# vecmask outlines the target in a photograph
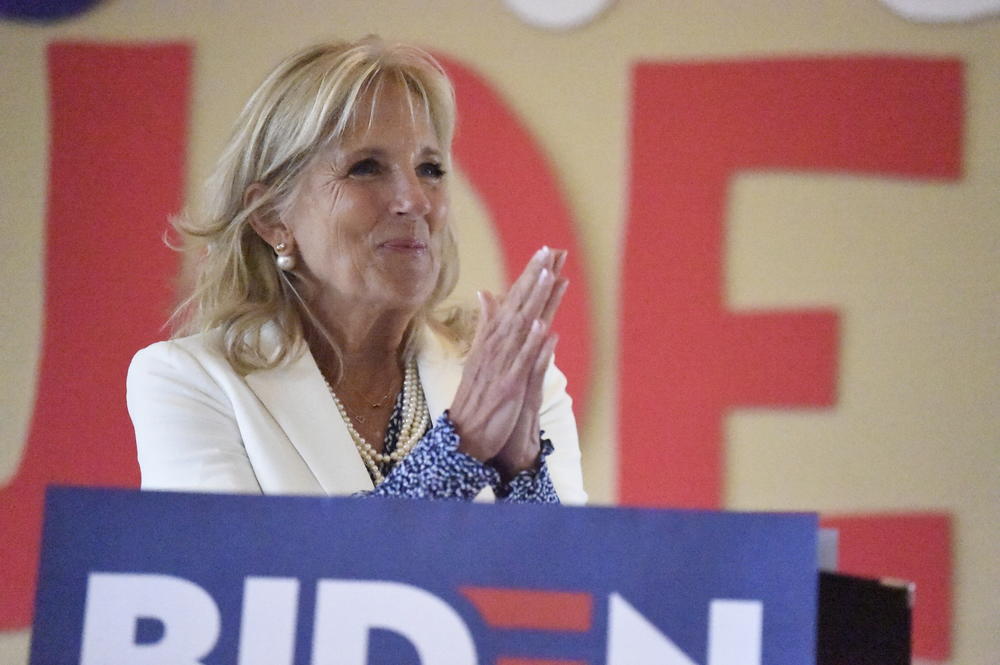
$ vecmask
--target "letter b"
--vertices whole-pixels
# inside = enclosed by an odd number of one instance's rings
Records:
[[[167,575],[117,573],[93,573],[89,576],[85,608],[80,665],[198,665],[216,644],[220,630],[220,616],[216,604],[206,591],[193,582]],[[165,628],[162,637],[152,644],[135,644],[137,622],[143,618],[159,620]]]

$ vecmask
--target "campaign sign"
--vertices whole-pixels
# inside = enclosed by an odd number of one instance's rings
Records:
[[[817,575],[815,516],[526,505],[489,505],[392,499],[262,497],[58,488],[48,491],[31,659],[32,665],[584,665],[804,665],[814,662]]]

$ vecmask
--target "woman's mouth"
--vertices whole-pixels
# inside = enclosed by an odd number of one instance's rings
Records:
[[[414,238],[395,238],[381,243],[379,247],[393,251],[408,252],[412,252],[419,253],[427,250],[427,242]]]

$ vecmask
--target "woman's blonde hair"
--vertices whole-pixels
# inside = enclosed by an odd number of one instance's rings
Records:
[[[254,230],[249,222],[254,215],[279,214],[290,205],[299,174],[321,148],[341,137],[354,116],[371,110],[359,108],[359,100],[371,89],[375,105],[379,89],[386,83],[401,85],[411,94],[413,112],[426,113],[437,134],[447,167],[455,121],[454,91],[443,69],[431,55],[413,46],[384,44],[378,37],[367,37],[356,42],[319,44],[292,55],[274,69],[252,95],[238,118],[234,132],[206,186],[205,209],[201,215],[187,214],[173,221],[184,240],[184,250],[194,254],[196,277],[191,293],[178,305],[173,318],[176,336],[221,329],[225,356],[242,373],[277,366],[299,349],[306,335],[299,314],[312,318],[296,286],[296,278],[276,269],[274,251]],[[463,336],[468,324],[465,316],[454,313],[432,316],[435,308],[452,292],[458,277],[458,254],[450,224],[446,226],[440,273],[433,294],[408,329],[403,352],[410,355],[416,350],[417,333],[425,322],[451,330],[457,338]],[[247,202],[245,194],[252,184],[263,184],[263,193]],[[325,335],[339,360],[341,350]]]

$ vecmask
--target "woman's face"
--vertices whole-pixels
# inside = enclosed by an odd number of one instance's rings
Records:
[[[281,216],[290,231],[302,263],[300,274],[310,283],[319,287],[319,297],[340,311],[352,307],[386,310],[416,311],[428,301],[438,280],[449,202],[443,163],[444,157],[435,132],[422,105],[398,85],[384,85],[373,108],[370,95],[359,103],[358,110],[342,138],[321,151],[303,172],[291,205]]]

